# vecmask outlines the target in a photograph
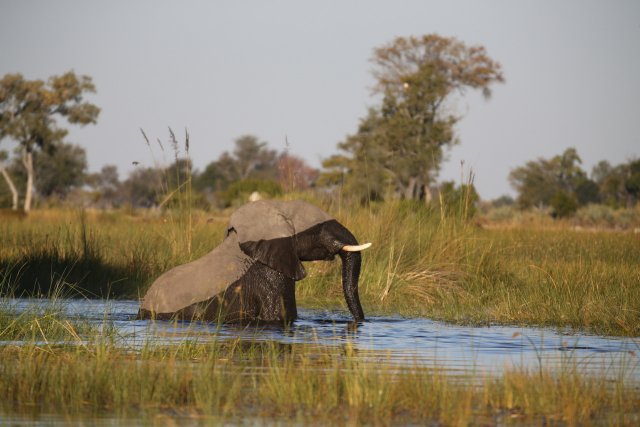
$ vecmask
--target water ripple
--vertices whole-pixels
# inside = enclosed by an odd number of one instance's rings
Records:
[[[322,346],[343,346],[349,343],[363,359],[401,365],[432,365],[451,372],[464,371],[497,372],[510,367],[532,369],[561,367],[573,364],[588,372],[627,376],[640,381],[639,353],[640,341],[636,338],[622,338],[569,333],[548,328],[534,328],[499,326],[458,326],[422,318],[413,318],[370,316],[367,321],[354,326],[348,313],[332,311],[299,308],[299,318],[291,327],[223,325],[203,322],[154,322],[133,320],[140,304],[136,301],[58,300],[55,306],[66,315],[96,324],[113,326],[123,338],[123,345],[134,347],[143,345],[148,339],[158,343],[176,343],[187,339],[203,341],[218,339],[238,339],[256,341],[274,341],[286,344],[306,343]],[[19,311],[50,308],[49,300],[12,300],[10,305]]]

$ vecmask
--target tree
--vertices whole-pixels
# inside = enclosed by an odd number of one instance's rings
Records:
[[[624,165],[611,166],[607,160],[602,160],[593,167],[591,175],[598,187],[601,201],[606,204],[613,207],[619,207],[624,206],[626,202],[625,179],[625,169]]]
[[[18,206],[18,192],[16,187],[8,172],[6,167],[5,162],[8,158],[8,153],[5,151],[0,151],[0,172],[3,176],[8,188],[11,193],[12,207],[13,210],[17,210]]]
[[[512,170],[509,175],[509,180],[512,187],[518,192],[517,201],[518,206],[522,209],[527,209],[533,207],[543,207],[548,206],[555,193],[561,190],[558,180],[558,175],[555,170],[555,166],[552,161],[542,158],[540,158],[535,161],[529,161],[524,166],[518,167]]]
[[[302,158],[284,152],[279,155],[277,160],[278,182],[281,188],[287,189],[289,192],[305,190],[313,186],[318,176],[318,170],[309,166]]]
[[[217,187],[222,178],[221,174],[215,161],[208,164],[202,172],[198,173],[193,182],[194,190],[205,193],[211,193],[220,189]]]
[[[551,215],[555,218],[563,218],[571,216],[577,211],[579,205],[575,195],[565,190],[556,191],[550,201],[550,205],[552,209]]]
[[[608,162],[603,160],[596,165],[592,170],[592,177],[598,187],[600,200],[609,205],[615,207],[631,207],[637,203],[640,199],[640,160],[631,160],[626,163],[615,166],[611,166]]]
[[[491,203],[492,207],[497,208],[505,206],[511,206],[515,204],[515,200],[509,195],[503,195],[491,201]]]
[[[556,200],[567,200],[573,198],[576,204],[576,208],[589,203],[595,203],[599,201],[597,184],[589,178],[584,170],[578,165],[583,163],[575,148],[571,147],[564,151],[562,155],[554,157],[552,160],[557,170],[558,181],[561,188],[566,194],[562,197],[556,198]],[[568,204],[563,201],[564,206]]]
[[[122,185],[123,193],[127,201],[134,207],[143,207],[147,208],[155,206],[160,202],[159,198],[163,193],[163,171],[158,168],[139,168],[132,171]]]
[[[456,143],[454,126],[460,118],[454,111],[451,101],[455,95],[462,95],[469,89],[479,89],[487,99],[491,95],[490,85],[504,81],[500,65],[489,57],[482,46],[468,46],[455,39],[432,34],[421,37],[397,38],[389,44],[376,49],[371,60],[374,65],[373,75],[376,79],[375,93],[382,94],[382,105],[370,112],[361,123],[357,134],[348,137],[338,147],[347,154],[332,157],[322,165],[330,171],[323,178],[324,182],[334,182],[341,171],[346,173],[347,180],[357,182],[353,187],[362,189],[362,183],[374,184],[373,190],[369,187],[368,196],[380,197],[391,186],[396,194],[407,199],[428,198],[429,186],[434,182],[444,157],[444,149]]]
[[[72,124],[84,125],[96,122],[100,109],[91,103],[83,101],[83,94],[95,92],[95,87],[90,77],[84,76],[78,77],[71,71],[59,76],[52,76],[46,83],[41,80],[25,80],[21,74],[7,74],[0,81],[0,141],[7,137],[18,142],[22,161],[27,175],[24,205],[24,209],[27,213],[31,208],[33,187],[35,178],[34,153],[38,150],[45,149],[56,143],[61,143],[68,131],[57,126],[56,118],[62,117]]]
[[[178,189],[188,183],[194,174],[190,158],[176,158],[173,164],[167,167],[164,174],[167,188],[166,189],[167,192],[171,192]]]
[[[35,188],[38,194],[43,197],[47,197],[56,196],[64,199],[71,189],[81,187],[84,183],[85,175],[87,167],[87,162],[86,151],[81,147],[76,145],[63,143],[55,143],[50,146],[48,150],[43,150],[37,153],[34,158],[34,165],[38,172],[35,178]]]
[[[236,147],[233,153],[235,161],[236,169],[239,179],[246,179],[250,177],[264,179],[274,179],[277,172],[277,151],[268,149],[266,142],[258,142],[258,138],[252,135],[244,135],[235,140]]]
[[[320,185],[329,186],[340,186],[349,194],[358,195],[361,202],[383,199],[393,185],[394,174],[390,167],[389,160],[392,154],[386,141],[386,133],[381,115],[377,109],[370,108],[367,116],[361,120],[356,134],[348,136],[346,140],[338,144],[338,148],[349,155],[336,154],[323,161],[322,165],[325,169],[321,174],[318,180]]]
[[[626,167],[625,176],[625,182],[624,186],[627,194],[627,206],[630,207],[636,203],[640,200],[640,160],[635,160],[629,162]]]
[[[94,203],[103,208],[112,208],[118,206],[121,201],[121,184],[119,180],[119,176],[117,166],[113,165],[106,165],[101,168],[100,172],[91,174],[86,179],[87,183],[93,190],[95,192]]]
[[[578,207],[591,203],[597,203],[600,199],[597,183],[590,179],[580,166],[582,162],[575,148],[568,148],[561,155],[557,155],[550,159],[539,158],[535,161],[529,161],[525,165],[512,170],[509,176],[510,183],[518,192],[517,204],[524,209],[536,206],[553,208],[552,214],[556,217],[564,217],[572,215]],[[606,170],[606,165],[602,164],[602,170]]]
[[[601,200],[598,185],[583,172],[575,179],[575,184],[574,192],[579,206],[583,206],[589,204],[601,203]]]
[[[599,186],[612,172],[613,168],[610,163],[606,160],[601,160],[592,168],[591,177]]]
[[[223,194],[231,184],[243,180],[259,180],[274,181],[278,180],[278,154],[275,150],[267,149],[267,142],[260,142],[256,136],[250,135],[244,135],[234,140],[235,147],[232,153],[226,152],[222,153],[217,160],[208,164],[200,175],[194,179],[194,188],[199,191],[203,191],[210,194],[217,193],[218,199],[223,198]]]

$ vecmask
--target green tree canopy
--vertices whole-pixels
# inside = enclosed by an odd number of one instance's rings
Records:
[[[222,153],[218,159],[208,164],[203,172],[194,177],[194,188],[205,193],[213,203],[222,206],[228,205],[228,198],[225,192],[232,184],[242,181],[254,183],[261,181],[268,182],[267,186],[279,180],[280,156],[276,150],[269,149],[267,143],[259,140],[255,135],[243,135],[234,140],[234,149],[231,153],[227,152]]]
[[[113,165],[104,165],[99,172],[90,174],[86,178],[86,182],[92,189],[94,194],[93,199],[94,206],[105,209],[117,207],[122,203],[123,199],[121,184],[118,171],[117,166]]]
[[[85,93],[96,92],[90,76],[78,76],[71,71],[59,76],[51,76],[47,82],[40,80],[27,80],[20,74],[7,74],[0,81],[0,141],[6,138],[16,141],[19,145],[22,162],[26,170],[27,177],[24,206],[25,211],[30,211],[35,173],[34,152],[39,149],[46,149],[52,145],[61,143],[68,132],[66,129],[59,127],[56,119],[60,117],[65,118],[69,123],[83,125],[95,123],[99,114],[99,108],[83,99]]]
[[[534,207],[545,207],[550,205],[550,202],[556,192],[560,191],[561,187],[559,184],[555,163],[545,158],[540,158],[534,161],[529,161],[523,166],[518,167],[512,170],[509,175],[509,181],[518,194],[516,201],[519,207],[523,209]]]
[[[159,200],[164,193],[163,188],[163,170],[158,168],[149,167],[147,168],[137,168],[130,173],[127,179],[122,184],[122,192],[125,200],[133,207],[143,207],[147,208],[156,206],[162,201]]]
[[[580,166],[582,161],[575,148],[568,148],[561,155],[557,155],[550,159],[539,158],[535,161],[530,161],[525,164],[512,170],[509,176],[510,183],[518,193],[517,202],[520,208],[541,207],[551,207],[553,216],[564,217],[572,215],[578,207],[590,203],[597,203],[600,199],[597,183],[590,179]],[[606,165],[602,163],[601,167],[603,171],[607,169]]]
[[[208,164],[203,171],[194,176],[194,189],[205,194],[211,203],[221,206],[226,206],[248,191],[258,191],[271,196],[279,193],[274,192],[274,183],[279,190],[296,191],[303,190],[315,185],[318,175],[318,171],[310,166],[302,159],[290,154],[285,150],[279,153],[269,148],[267,143],[252,135],[244,135],[234,140],[234,151],[222,153],[218,159]]]
[[[268,148],[266,142],[260,142],[256,136],[250,135],[245,135],[235,139],[235,148],[233,152],[236,174],[234,178],[245,179],[249,178],[274,179],[277,169],[277,152]]]
[[[38,152],[35,157],[35,169],[39,171],[35,178],[35,187],[39,195],[46,198],[54,196],[64,199],[71,189],[80,187],[84,184],[87,166],[87,160],[86,151],[81,147],[76,145],[64,143],[55,143],[47,150]]]
[[[616,166],[611,166],[609,162],[605,161],[600,162],[592,169],[592,176],[598,187],[601,200],[605,203],[613,207],[634,206],[640,199],[640,159],[636,159]]]
[[[456,143],[454,126],[461,117],[455,113],[451,100],[457,95],[462,95],[469,89],[479,89],[487,99],[491,93],[491,85],[504,81],[500,65],[488,56],[484,47],[467,45],[455,39],[432,34],[421,37],[397,38],[392,42],[375,50],[371,60],[374,65],[373,75],[376,79],[375,93],[382,95],[382,105],[370,110],[366,118],[362,120],[356,134],[350,136],[338,146],[343,153],[327,159],[323,164],[326,170],[320,181],[326,184],[343,183],[347,189],[368,197],[379,198],[391,192],[407,199],[416,199],[424,197],[435,180],[444,157],[444,149]]]

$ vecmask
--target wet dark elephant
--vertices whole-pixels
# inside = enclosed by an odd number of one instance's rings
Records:
[[[342,259],[342,285],[348,308],[356,321],[365,320],[358,293],[358,285],[361,263],[360,252],[371,244],[359,245],[352,233],[328,214],[312,204],[302,201],[256,201],[243,206],[231,215],[224,241],[212,251],[198,260],[176,267],[162,274],[152,285],[145,295],[137,318],[167,319],[171,318],[194,319],[234,322],[287,322],[296,319],[295,282],[307,276],[301,261],[332,260],[337,255]]]

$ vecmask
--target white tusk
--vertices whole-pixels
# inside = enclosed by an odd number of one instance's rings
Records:
[[[345,245],[342,249],[343,251],[352,252],[358,252],[364,250],[368,248],[373,244],[369,243],[364,243],[366,244],[356,245]]]

